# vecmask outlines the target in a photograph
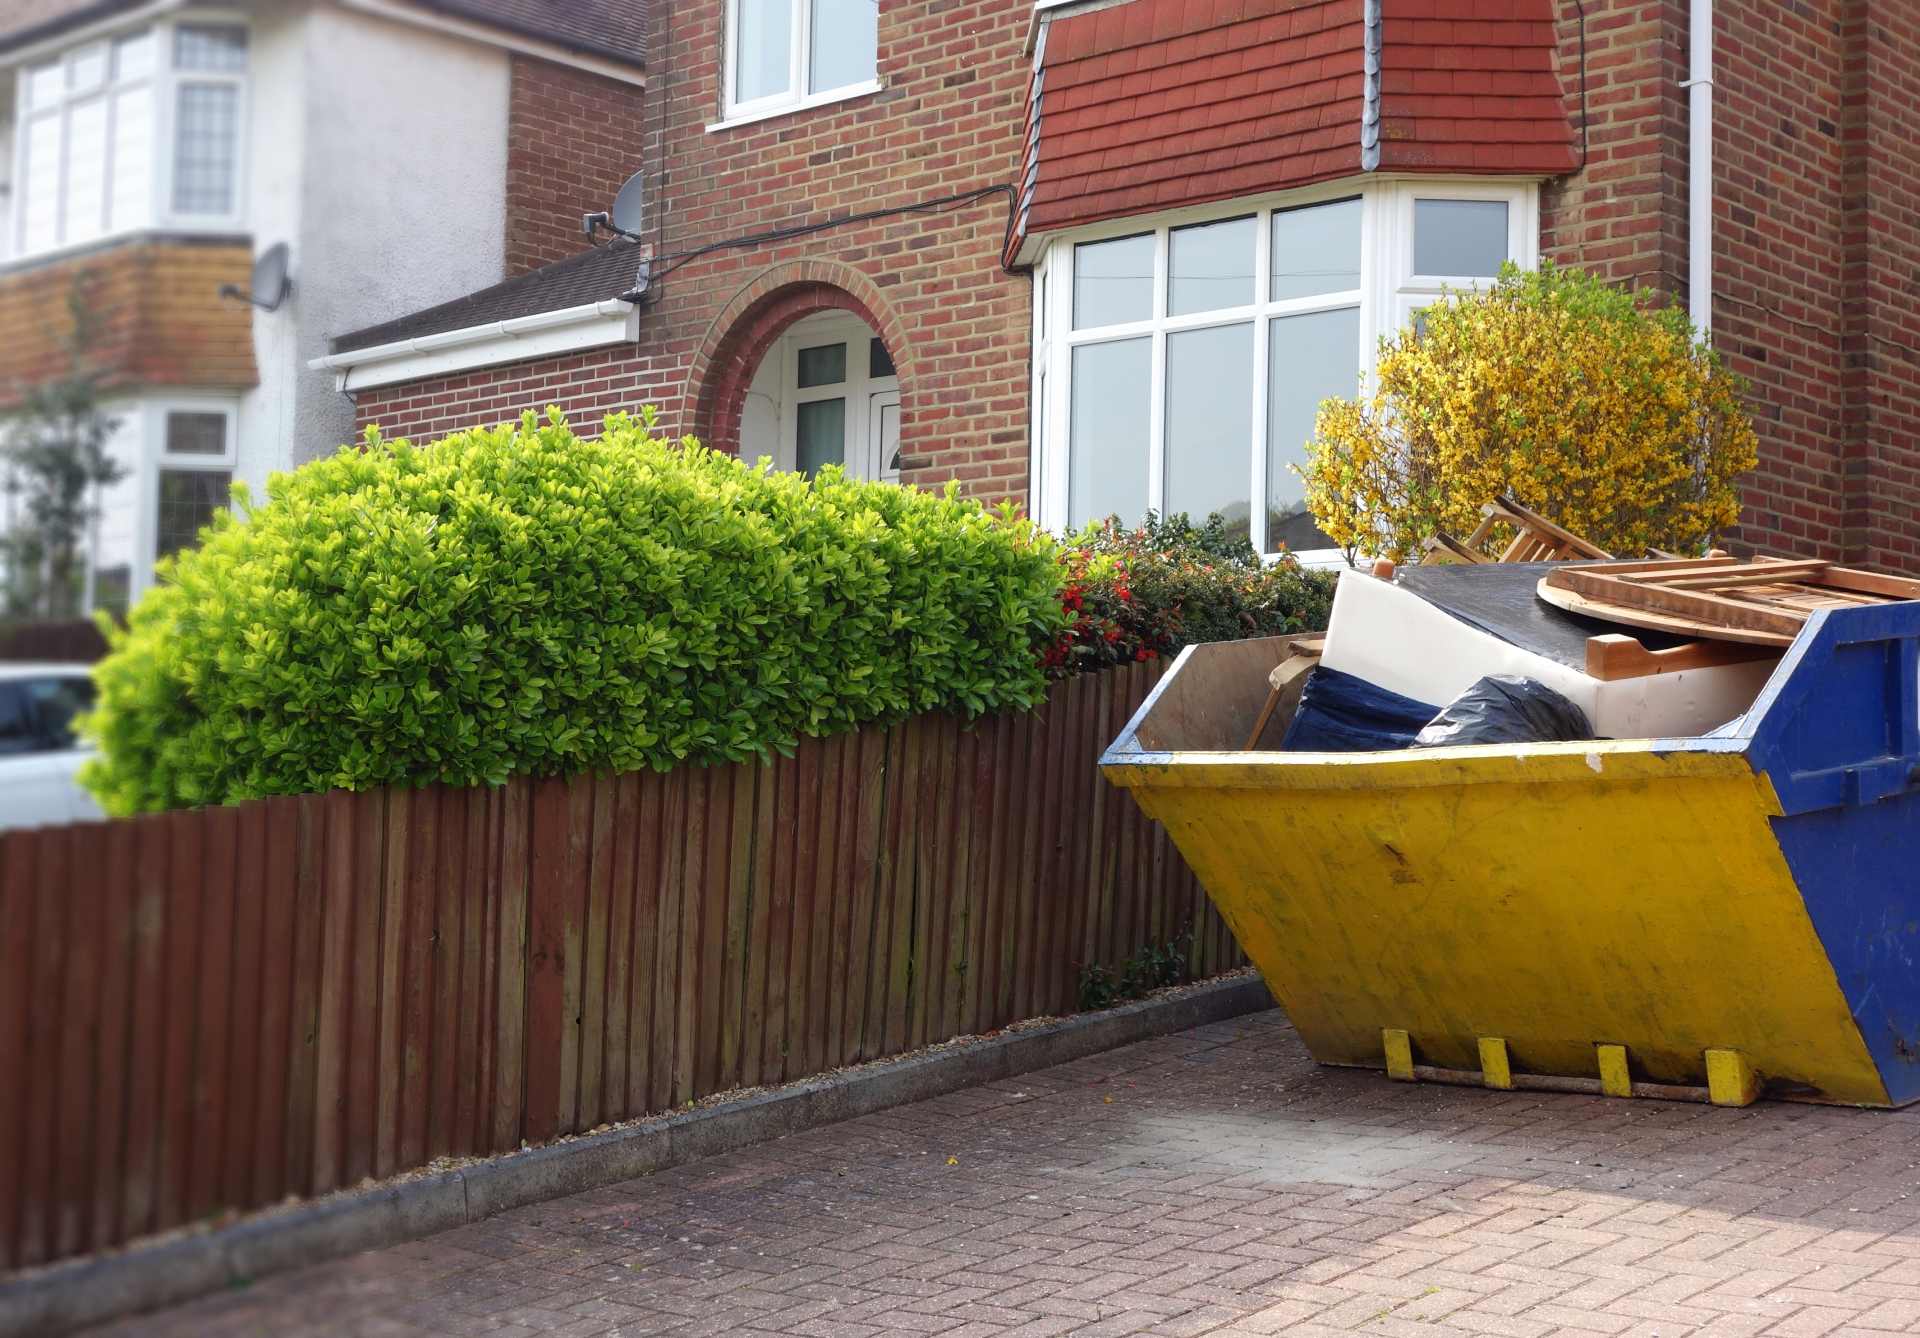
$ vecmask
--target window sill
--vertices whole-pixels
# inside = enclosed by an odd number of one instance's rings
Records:
[[[775,106],[731,116],[705,126],[706,133],[715,133],[746,125],[758,123],[871,95],[884,90],[884,83],[874,80]]]

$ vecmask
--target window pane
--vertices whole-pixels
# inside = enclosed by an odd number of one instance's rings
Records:
[[[1275,301],[1354,290],[1360,287],[1362,200],[1354,199],[1276,212],[1272,219],[1272,256],[1271,299]]]
[[[1248,305],[1254,301],[1254,257],[1257,221],[1250,217],[1175,229],[1170,234],[1170,272],[1169,315],[1178,315]]]
[[[882,339],[874,336],[869,342],[869,366],[868,375],[870,379],[882,379],[897,376],[896,367]]]
[[[65,74],[63,65],[57,62],[33,69],[27,76],[28,104],[32,107],[39,108],[49,106],[58,102],[65,88]]]
[[[69,112],[64,241],[70,243],[85,241],[101,235],[104,230],[107,117],[107,103],[103,96],[75,104]]]
[[[802,389],[843,383],[846,379],[847,348],[843,342],[829,345],[803,348],[798,352],[797,384]]]
[[[814,0],[809,71],[809,92],[820,92],[874,80],[877,69],[877,0]]]
[[[154,40],[150,31],[119,40],[115,45],[114,68],[116,80],[123,82],[145,77],[152,72]]]
[[[40,733],[50,750],[74,749],[78,744],[73,724],[75,716],[93,707],[94,689],[91,679],[76,677],[51,677],[27,680],[22,684]]]
[[[230,85],[186,84],[178,88],[173,209],[179,214],[224,215],[233,213],[238,144],[238,89]]]
[[[116,229],[146,226],[151,220],[153,185],[153,91],[146,86],[118,93],[114,98],[111,200],[111,226]]]
[[[1269,551],[1335,547],[1316,527],[1304,506],[1304,482],[1292,469],[1305,463],[1305,444],[1313,435],[1318,405],[1325,397],[1354,395],[1358,389],[1360,312],[1357,307],[1278,318],[1271,321],[1269,349],[1268,465]]]
[[[177,69],[185,71],[235,73],[243,72],[246,66],[247,33],[243,27],[223,25],[183,25],[175,30],[174,62]]]
[[[70,61],[69,89],[73,92],[83,93],[99,86],[106,78],[107,50],[103,45],[85,48],[73,54]]]
[[[1148,319],[1153,315],[1154,236],[1149,234],[1103,242],[1077,245],[1074,249],[1074,269],[1073,326],[1077,329]]]
[[[1151,338],[1140,338],[1081,346],[1073,351],[1069,438],[1069,523],[1075,526],[1116,514],[1129,526],[1141,520],[1148,507],[1148,454],[1150,446],[1150,412]]]
[[[228,506],[230,501],[231,474],[227,471],[163,470],[158,475],[159,491],[157,537],[157,556],[169,556],[196,543],[200,532],[212,519],[216,512]]]
[[[217,411],[177,411],[167,413],[165,450],[168,454],[221,455],[226,451],[227,414]]]
[[[61,118],[54,114],[35,118],[29,121],[26,136],[26,163],[22,188],[24,193],[23,248],[30,250],[53,246],[59,242],[59,158],[61,139]]]
[[[1219,511],[1235,533],[1247,534],[1251,510],[1253,358],[1253,324],[1247,324],[1168,334],[1165,401],[1166,509],[1168,513],[1187,512],[1197,521]]]
[[[1501,201],[1443,200],[1416,200],[1414,270],[1419,275],[1449,277],[1496,277],[1501,264],[1508,259],[1508,203]]]
[[[845,464],[845,444],[846,400],[839,398],[800,403],[797,407],[796,469],[807,477],[814,477],[820,469],[830,464]]]
[[[794,0],[737,0],[738,31],[736,35],[735,101],[743,102],[790,91]]]

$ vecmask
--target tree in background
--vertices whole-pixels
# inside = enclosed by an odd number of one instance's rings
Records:
[[[72,330],[67,341],[69,365],[65,376],[30,386],[18,406],[5,417],[4,461],[8,527],[0,539],[0,617],[10,619],[79,617],[86,612],[88,555],[100,490],[124,477],[126,471],[106,450],[115,422],[97,404],[104,375],[88,356],[98,329],[83,279],[77,278],[67,297]]]
[[[1738,517],[1737,476],[1755,464],[1757,438],[1740,400],[1745,386],[1695,334],[1684,310],[1651,308],[1631,293],[1586,274],[1545,264],[1535,273],[1509,265],[1491,290],[1445,298],[1423,311],[1419,327],[1382,342],[1373,394],[1322,403],[1304,469],[1307,503],[1321,529],[1348,552],[1405,559],[1437,532],[1465,535],[1479,523],[1481,506],[1504,493],[1615,554],[1639,555],[1651,548],[1697,554]]]

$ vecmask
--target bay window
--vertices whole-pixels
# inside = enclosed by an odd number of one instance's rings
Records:
[[[1115,513],[1131,524],[1150,509],[1202,517],[1217,511],[1261,550],[1331,558],[1332,548],[1306,513],[1300,467],[1321,400],[1357,393],[1380,337],[1404,327],[1441,294],[1488,283],[1507,259],[1533,264],[1535,197],[1532,184],[1370,182],[1094,227],[1053,241],[1036,269],[1034,505],[1044,523],[1066,529]]]
[[[150,227],[231,229],[241,225],[241,172],[248,37],[246,27],[231,22],[165,22],[80,45],[49,59],[29,62],[16,76],[15,188],[11,229],[17,255],[30,255]]]
[[[878,0],[728,0],[725,110],[728,118],[749,118],[851,95],[874,87],[877,74]]]

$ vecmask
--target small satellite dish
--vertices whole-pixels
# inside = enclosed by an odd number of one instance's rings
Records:
[[[219,290],[220,297],[240,299],[266,311],[278,310],[290,293],[293,285],[289,275],[289,248],[285,242],[274,245],[260,255],[253,267],[249,291],[244,291],[234,284],[223,285]]]
[[[644,218],[645,196],[645,174],[644,169],[633,174],[619,190],[610,210],[585,214],[582,218],[582,231],[589,242],[593,242],[599,230],[603,228],[631,241],[640,241]]]
[[[645,171],[633,173],[617,194],[611,208],[611,224],[613,229],[630,237],[637,236],[643,229],[646,188]]]

